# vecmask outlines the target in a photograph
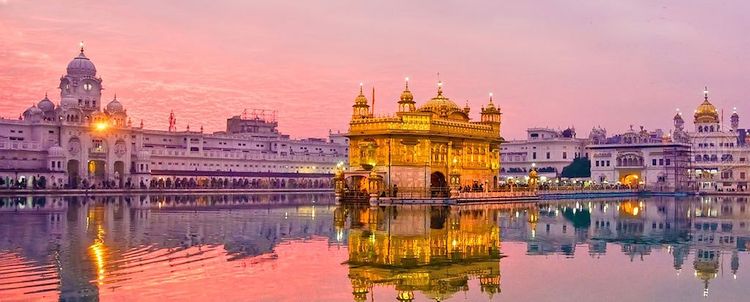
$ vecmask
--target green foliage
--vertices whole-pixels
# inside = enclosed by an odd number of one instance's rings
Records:
[[[591,176],[591,162],[588,158],[584,157],[578,157],[580,158],[575,158],[571,164],[563,168],[562,172],[560,176],[564,178],[587,178]]]

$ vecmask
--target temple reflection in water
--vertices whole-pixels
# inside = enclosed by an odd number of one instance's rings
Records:
[[[498,215],[502,210],[510,211],[510,207],[475,207],[404,206],[400,207],[340,207],[336,209],[334,221],[338,231],[348,228],[349,274],[353,288],[353,293],[355,301],[365,301],[369,292],[374,285],[395,287],[398,292],[397,299],[401,301],[410,301],[414,299],[414,291],[420,291],[433,300],[444,300],[458,292],[468,290],[468,279],[479,279],[481,291],[491,296],[500,291],[500,268],[499,264],[501,243]]]
[[[252,195],[198,195],[176,196],[153,195],[75,197],[0,197],[0,296],[12,300],[46,300],[79,301],[95,299],[123,299],[127,293],[149,287],[148,293],[170,290],[169,283],[184,284],[183,290],[210,276],[216,287],[230,287],[234,279],[255,278],[245,268],[263,263],[293,261],[275,257],[276,249],[287,240],[321,238],[331,250],[343,249],[347,257],[338,261],[346,272],[339,275],[326,275],[326,280],[344,278],[351,287],[341,292],[350,300],[371,300],[376,291],[389,295],[387,300],[455,299],[468,293],[471,298],[505,296],[500,279],[520,281],[525,276],[507,273],[507,263],[523,257],[544,260],[546,255],[599,258],[606,254],[621,255],[634,262],[647,261],[674,272],[675,277],[690,283],[697,295],[715,295],[709,291],[717,280],[738,278],[741,259],[746,259],[750,241],[750,215],[746,197],[656,198],[620,200],[578,200],[541,202],[537,204],[444,207],[424,206],[376,207],[333,206],[333,196],[329,194]],[[650,254],[666,254],[673,259],[665,264]],[[525,254],[512,254],[511,245],[525,247]],[[322,268],[316,275],[334,268]]]

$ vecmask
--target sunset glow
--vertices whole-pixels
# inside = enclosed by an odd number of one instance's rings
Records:
[[[446,95],[477,108],[486,101],[483,91],[503,89],[494,102],[504,111],[504,137],[522,137],[532,115],[538,121],[536,126],[562,127],[575,126],[584,134],[596,124],[620,132],[635,118],[649,128],[668,128],[674,107],[693,108],[701,99],[701,86],[710,85],[714,104],[728,113],[735,105],[741,113],[748,110],[743,83],[748,83],[747,36],[742,31],[750,26],[744,14],[750,7],[747,1],[722,2],[684,1],[679,4],[649,1],[600,1],[572,6],[566,1],[540,1],[467,3],[420,1],[285,3],[257,1],[221,1],[206,7],[205,2],[101,1],[50,1],[41,6],[37,1],[0,0],[0,115],[11,119],[49,92],[52,102],[59,103],[58,84],[67,62],[78,53],[79,40],[85,41],[86,54],[96,63],[105,88],[103,99],[111,100],[115,90],[135,121],[143,119],[147,128],[167,129],[169,112],[173,109],[182,129],[188,124],[211,131],[223,129],[223,119],[247,108],[278,109],[281,130],[296,137],[325,136],[329,129],[345,131],[359,81],[377,88],[379,112],[395,112],[404,74],[410,74],[410,87],[418,103],[433,97],[436,73],[440,71]],[[599,118],[575,119],[581,115]]]

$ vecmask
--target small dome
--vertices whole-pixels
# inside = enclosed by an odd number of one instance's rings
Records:
[[[116,95],[115,98],[110,102],[106,105],[106,111],[110,113],[114,113],[121,112],[125,111],[123,105],[116,99]]]
[[[96,69],[94,65],[85,55],[82,49],[79,55],[70,62],[67,67],[67,75],[86,76],[90,76],[92,77],[96,75]]]
[[[400,101],[405,103],[412,102],[414,98],[413,95],[409,89],[408,84],[408,78],[407,81],[405,85],[405,90],[401,93],[400,97]]]
[[[32,105],[32,106],[26,109],[23,114],[26,117],[34,116],[43,114],[43,111],[34,105]]]
[[[356,97],[354,101],[355,105],[367,105],[368,103],[368,101],[366,97],[363,93],[363,89],[361,85],[360,88],[360,92],[358,96]]]
[[[64,150],[62,147],[58,146],[53,146],[48,149],[48,156],[51,157],[64,157]]]
[[[38,101],[37,107],[46,113],[46,112],[50,112],[54,110],[56,108],[55,107],[54,103],[49,100],[47,96],[47,95],[44,96],[46,97],[39,102]]]

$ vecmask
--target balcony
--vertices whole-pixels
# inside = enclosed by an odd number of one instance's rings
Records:
[[[88,149],[89,156],[92,158],[105,158],[107,154],[107,152],[106,148],[102,147],[92,147]]]

